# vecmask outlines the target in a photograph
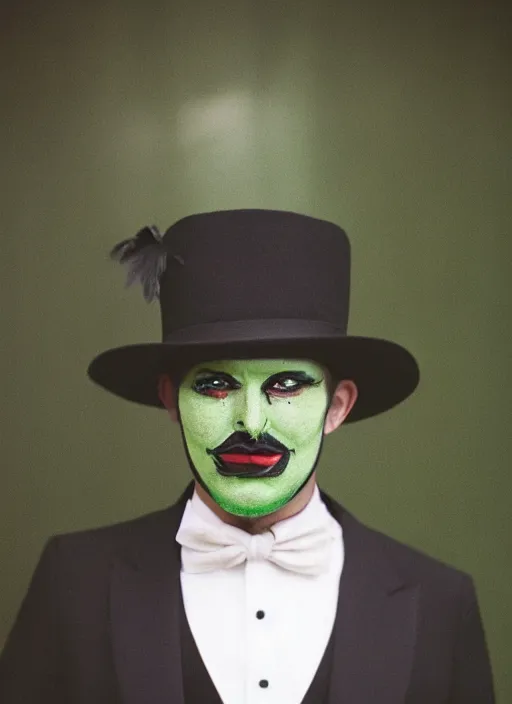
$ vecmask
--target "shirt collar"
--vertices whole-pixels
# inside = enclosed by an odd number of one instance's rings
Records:
[[[307,505],[298,513],[288,518],[282,520],[272,525],[270,529],[275,535],[286,533],[291,530],[295,531],[299,526],[313,528],[320,524],[324,524],[331,519],[332,523],[339,529],[338,524],[328,511],[320,495],[319,488],[315,482],[313,493]],[[226,523],[210,509],[200,497],[195,489],[190,504],[193,512],[209,525],[222,526],[226,526]],[[233,526],[229,527],[245,533],[243,530]]]

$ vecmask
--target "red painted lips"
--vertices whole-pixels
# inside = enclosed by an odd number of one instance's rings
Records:
[[[231,464],[252,464],[263,467],[271,467],[279,461],[283,455],[281,453],[269,455],[259,454],[237,453],[224,453],[219,455],[224,462]]]
[[[272,478],[282,474],[288,463],[291,450],[270,435],[265,433],[261,434],[256,440],[246,432],[236,431],[222,443],[212,450],[208,449],[207,453],[213,456],[217,471],[221,476],[240,479]]]

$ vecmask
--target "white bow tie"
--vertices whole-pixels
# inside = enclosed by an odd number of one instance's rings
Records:
[[[176,538],[177,542],[182,545],[181,555],[183,571],[193,573],[198,573],[230,568],[251,560],[267,560],[287,570],[306,575],[317,575],[328,571],[335,538],[339,526],[328,512],[323,503],[319,500],[318,505],[305,507],[304,511],[309,510],[308,520],[302,513],[275,524],[272,529],[259,534],[252,535],[238,528],[216,520],[211,522],[205,519],[195,510],[192,502],[188,500]]]

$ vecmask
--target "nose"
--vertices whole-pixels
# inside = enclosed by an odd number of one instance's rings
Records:
[[[245,388],[240,390],[240,404],[237,409],[236,418],[236,426],[239,431],[242,427],[252,438],[257,438],[263,431],[266,425],[267,421],[265,406],[267,402],[262,393],[259,385],[255,384],[254,385],[248,384]]]

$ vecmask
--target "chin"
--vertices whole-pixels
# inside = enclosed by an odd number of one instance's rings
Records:
[[[221,508],[227,512],[238,517],[251,518],[257,518],[270,515],[285,506],[296,495],[297,491],[288,492],[276,496],[275,492],[253,491],[248,487],[242,491],[218,495],[212,494],[212,497]]]

